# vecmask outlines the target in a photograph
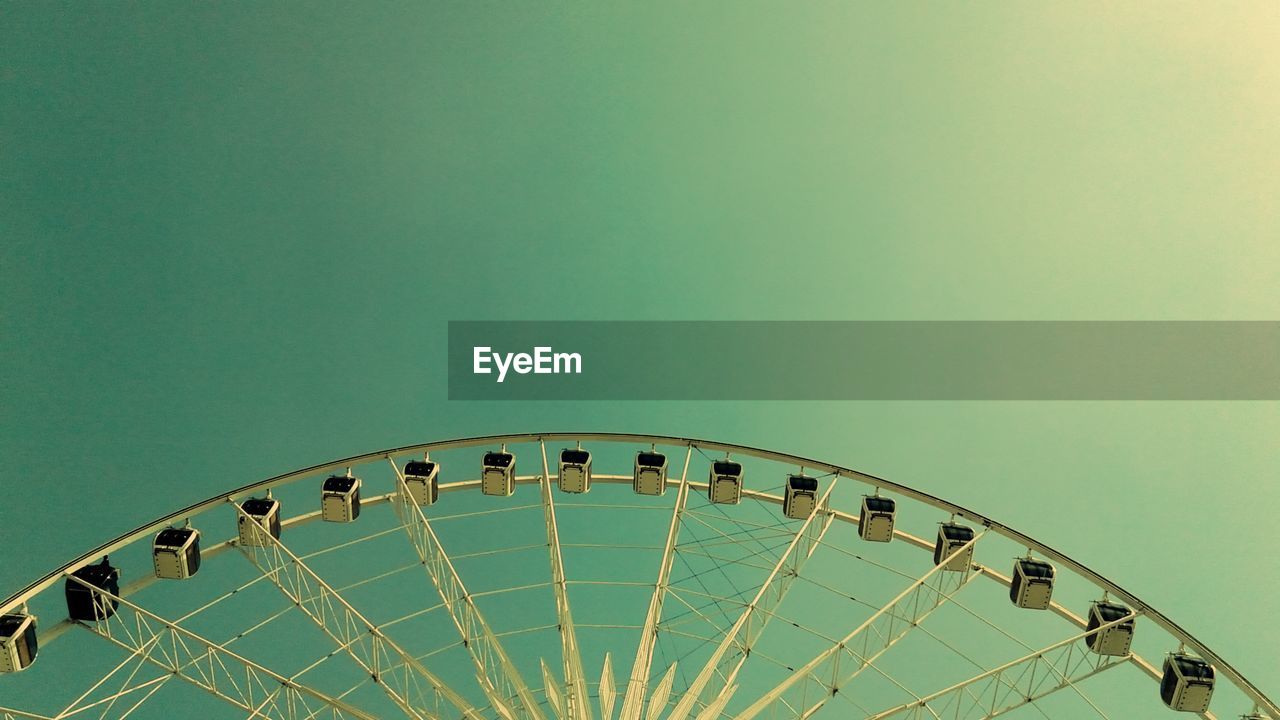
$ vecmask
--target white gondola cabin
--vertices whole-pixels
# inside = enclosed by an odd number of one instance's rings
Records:
[[[65,594],[69,619],[90,622],[106,619],[112,616],[118,607],[118,602],[114,597],[108,598],[71,578],[67,578],[65,586]],[[104,557],[100,564],[86,566],[72,573],[73,577],[97,589],[118,597],[119,593],[119,570],[109,564],[108,559]]]
[[[1023,558],[1015,561],[1010,584],[1010,596],[1012,603],[1021,608],[1032,609],[1046,609],[1050,607],[1055,577],[1055,568],[1049,563],[1029,558]]]
[[[876,495],[863,497],[860,511],[858,528],[860,537],[864,540],[876,542],[889,542],[893,539],[896,514],[896,504],[894,500]]]
[[[574,449],[563,449],[560,454],[558,469],[558,485],[561,492],[574,493],[585,493],[590,490],[592,471],[592,457],[589,451],[579,448]]]
[[[244,514],[238,517],[238,534],[239,544],[243,546],[270,546],[272,538],[279,539],[281,533],[280,502],[272,498],[250,498],[240,505]]]
[[[417,505],[422,506],[432,505],[438,500],[439,492],[439,464],[428,460],[406,462],[403,473],[410,499]]]
[[[783,510],[785,516],[792,519],[806,519],[812,515],[817,506],[818,480],[815,478],[800,474],[788,476],[784,495]]]
[[[187,579],[199,570],[201,561],[200,534],[197,530],[190,528],[166,528],[157,534],[153,542],[153,564],[156,577],[164,579]]]
[[[1092,603],[1088,615],[1086,642],[1089,648],[1097,654],[1109,656],[1126,656],[1130,654],[1130,649],[1135,629],[1135,619],[1131,610],[1124,605],[1103,601]],[[1115,624],[1103,629],[1098,629],[1111,623]]]
[[[633,476],[633,489],[636,494],[659,496],[664,494],[666,490],[668,463],[666,456],[655,451],[641,451],[636,454]]]
[[[934,565],[942,565],[945,571],[967,571],[972,563],[973,551],[973,545],[969,545],[965,550],[952,557],[950,557],[975,538],[974,530],[964,525],[952,522],[940,524],[934,551]]]
[[[1207,710],[1214,690],[1215,674],[1213,666],[1204,660],[1179,652],[1165,658],[1160,692],[1162,699],[1167,706],[1175,711],[1202,713]]]
[[[708,488],[708,497],[711,502],[721,504],[739,504],[743,487],[743,468],[741,464],[727,460],[714,460],[709,471]]]
[[[38,650],[36,630],[36,620],[34,616],[21,613],[0,616],[0,672],[17,672],[25,669],[33,663],[37,655]]]
[[[483,456],[482,463],[481,489],[483,494],[495,496],[509,496],[514,493],[515,485],[515,455],[504,451],[497,452],[488,452]]]
[[[334,475],[326,479],[322,487],[321,510],[322,519],[329,522],[352,522],[360,516],[360,500],[361,480],[348,472],[345,476]]]

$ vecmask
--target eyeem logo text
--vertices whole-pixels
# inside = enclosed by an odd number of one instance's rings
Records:
[[[537,374],[581,374],[582,358],[579,353],[561,353],[553,352],[553,348],[546,346],[535,347],[532,354],[526,353],[501,353],[493,352],[491,347],[476,345],[473,349],[473,374],[491,374],[495,366],[497,370],[497,382],[502,383],[510,369],[521,375],[532,373]]]

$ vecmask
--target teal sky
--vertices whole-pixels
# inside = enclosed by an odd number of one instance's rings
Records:
[[[714,438],[823,458],[923,488],[1022,529],[1100,570],[1179,621],[1274,696],[1280,692],[1276,629],[1280,584],[1274,552],[1280,424],[1276,403],[448,403],[443,340],[449,319],[1275,319],[1280,302],[1280,56],[1273,43],[1280,5],[1261,3],[938,6],[862,4],[518,7],[472,4],[6,5],[0,12],[0,449],[5,491],[0,596],[140,522],[227,488],[332,458],[430,439],[543,429],[635,431]]]

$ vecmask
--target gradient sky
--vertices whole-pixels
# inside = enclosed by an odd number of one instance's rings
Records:
[[[628,430],[721,439],[828,459],[923,488],[1022,529],[1101,570],[1183,624],[1273,695],[1280,693],[1276,628],[1280,583],[1274,553],[1280,423],[1276,403],[466,403],[445,401],[445,321],[456,319],[1275,319],[1280,302],[1280,61],[1276,3],[1012,5],[742,4],[519,7],[477,4],[148,4],[7,4],[0,11],[0,444],[5,490],[0,596],[122,530],[226,488],[332,458],[429,439],[545,429]]]

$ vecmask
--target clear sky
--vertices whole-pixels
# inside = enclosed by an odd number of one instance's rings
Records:
[[[0,9],[0,454],[4,489],[0,596],[126,528],[235,485],[354,453],[452,436],[573,428],[710,437],[818,457],[924,488],[1019,528],[1097,568],[1175,618],[1273,695],[1280,691],[1276,622],[1280,582],[1274,551],[1280,421],[1276,403],[458,403],[445,400],[445,321],[462,319],[1275,319],[1280,302],[1280,65],[1275,42],[1280,6],[1264,2],[1203,5],[1137,2],[1060,5],[673,5],[518,7],[477,4],[9,4]]]

